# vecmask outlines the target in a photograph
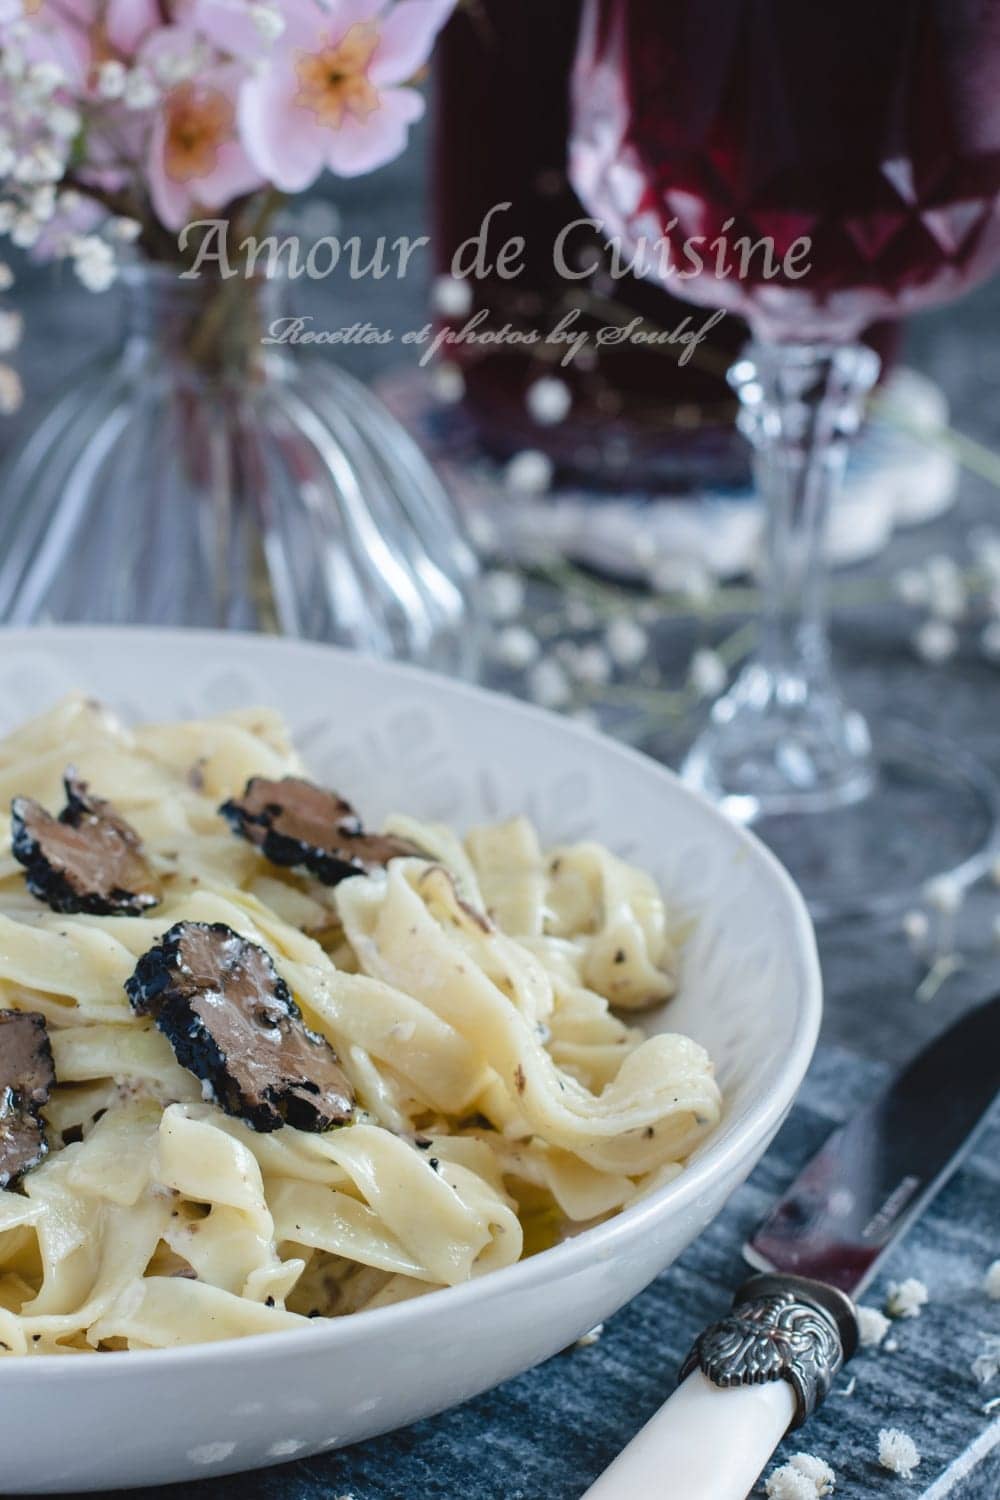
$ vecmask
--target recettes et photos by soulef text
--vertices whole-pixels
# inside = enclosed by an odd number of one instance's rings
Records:
[[[372,834],[341,795],[308,781],[279,716],[263,710],[130,730],[97,703],[74,697],[0,742],[0,785],[11,807],[11,847],[0,859],[0,1353],[15,1355],[147,1349],[310,1326],[308,1321],[383,1307],[507,1266],[613,1214],[671,1179],[720,1118],[720,1095],[705,1050],[680,1034],[646,1035],[621,1017],[666,1002],[674,993],[681,931],[652,879],[592,841],[542,851],[534,827],[522,818],[467,833],[397,815]]]

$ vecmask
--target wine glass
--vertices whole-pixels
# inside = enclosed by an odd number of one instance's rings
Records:
[[[584,203],[649,273],[686,300],[738,312],[750,321],[752,342],[730,372],[767,514],[760,572],[763,603],[757,650],[690,751],[682,773],[736,817],[755,824],[791,867],[819,916],[892,909],[942,873],[965,884],[980,875],[995,851],[997,792],[989,773],[956,747],[879,721],[874,741],[865,717],[843,701],[832,672],[824,600],[823,540],[826,520],[880,365],[859,337],[867,323],[944,302],[982,279],[1000,262],[1000,0],[845,0],[819,5],[787,0],[586,0],[574,76],[571,177]]]

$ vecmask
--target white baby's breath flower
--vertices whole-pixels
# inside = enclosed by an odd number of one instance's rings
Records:
[[[649,638],[645,629],[632,619],[626,616],[617,616],[608,627],[605,636],[608,650],[615,664],[626,669],[634,667],[647,658],[650,647]]]
[[[991,1300],[1000,1301],[1000,1258],[993,1261],[988,1268],[983,1281],[983,1290]]]
[[[492,642],[492,653],[498,662],[514,670],[522,670],[533,664],[540,656],[540,646],[536,637],[524,627],[512,625],[501,630]]]
[[[23,211],[16,215],[10,235],[13,244],[19,248],[26,249],[30,248],[37,243],[41,233],[41,225],[31,212]]]
[[[252,3],[249,7],[250,16],[255,27],[260,35],[267,41],[275,41],[283,35],[286,25],[285,19],[280,10],[274,5],[262,3]]]
[[[0,416],[11,416],[22,406],[24,394],[21,380],[16,370],[6,364],[0,363]]]
[[[534,382],[528,389],[525,400],[528,410],[534,421],[541,426],[556,426],[563,422],[572,408],[573,399],[571,390],[565,382],[555,377],[548,376]]]
[[[920,910],[915,909],[906,912],[902,919],[902,930],[911,949],[918,952],[928,940],[930,929],[930,923],[927,914]]]
[[[443,275],[436,278],[432,290],[432,305],[434,310],[444,317],[455,318],[467,317],[473,305],[473,291],[469,280],[450,275]]]
[[[566,661],[569,672],[575,680],[585,685],[597,687],[605,685],[610,679],[612,670],[610,658],[605,650],[597,644],[589,644],[568,650]]]
[[[961,569],[955,559],[944,554],[937,554],[928,559],[925,565],[925,574],[927,585],[927,603],[931,613],[935,618],[952,622],[961,619],[966,609],[966,589]]]
[[[100,64],[97,75],[97,92],[102,99],[109,100],[116,100],[122,97],[124,93],[128,74],[125,66],[120,60],[112,59]]]
[[[986,1334],[983,1338],[982,1350],[972,1362],[971,1369],[972,1373],[977,1382],[984,1385],[993,1381],[1000,1373],[1000,1335]]]
[[[15,179],[26,185],[56,183],[63,176],[65,169],[65,159],[54,147],[51,143],[37,142],[18,163],[14,173]]]
[[[929,585],[925,574],[916,568],[904,569],[896,574],[893,580],[894,591],[901,602],[912,607],[920,607],[927,604],[929,597]]]
[[[196,39],[189,38],[184,45],[161,51],[155,58],[152,66],[154,83],[168,89],[193,78],[208,65],[210,59],[208,49]],[[125,97],[127,103],[129,84],[126,80]]]
[[[23,318],[18,311],[0,309],[0,354],[10,353],[18,347],[21,341],[23,333]]]
[[[18,212],[18,207],[12,200],[0,201],[0,234],[9,234],[15,224]]]
[[[11,268],[6,262],[0,262],[0,292],[7,291],[13,287],[14,283],[14,276]],[[0,204],[0,211],[5,206]],[[0,226],[0,233],[4,232]]]
[[[875,1349],[881,1345],[891,1326],[890,1320],[877,1308],[862,1305],[857,1308],[860,1346]]]
[[[150,72],[141,66],[130,70],[126,75],[122,97],[127,108],[134,111],[150,109],[160,101],[161,91]]]
[[[536,495],[546,493],[551,487],[554,474],[554,464],[547,454],[539,450],[528,449],[517,453],[508,463],[504,472],[505,485],[508,490],[518,493]]]
[[[728,673],[724,662],[717,652],[708,648],[700,648],[693,653],[689,668],[689,683],[697,695],[703,699],[715,698],[725,690],[728,679]]]
[[[29,64],[25,73],[25,81],[34,90],[37,95],[46,98],[50,96],[67,81],[64,69],[58,62],[48,59],[42,59]]]
[[[14,148],[9,142],[0,141],[0,180],[5,179],[13,172],[17,158]]]
[[[953,876],[945,874],[934,878],[925,885],[923,893],[925,899],[932,909],[944,916],[954,916],[962,907],[964,900],[964,891],[960,882]]]
[[[939,665],[949,660],[956,654],[959,644],[958,636],[953,626],[945,620],[933,619],[925,622],[915,634],[913,642],[917,654],[926,662],[933,665]]]
[[[54,186],[49,182],[32,190],[29,200],[29,208],[32,215],[41,223],[45,223],[53,217],[56,207],[56,192]]]
[[[108,232],[117,240],[123,243],[135,243],[142,231],[142,225],[138,220],[124,215],[111,220],[108,226]]]
[[[15,183],[21,185],[29,185],[37,180],[36,175],[36,168],[30,153],[26,153],[16,158],[7,176]]]
[[[74,267],[78,278],[83,286],[91,292],[98,293],[108,290],[117,279],[117,269],[113,261],[104,264],[88,260],[75,262]]]
[[[544,707],[555,709],[566,707],[573,699],[569,681],[563,668],[554,660],[546,659],[537,663],[530,672],[528,682],[528,690],[533,701]]]
[[[82,122],[82,116],[78,110],[68,105],[55,104],[46,113],[46,123],[50,131],[55,135],[67,140],[73,139],[79,132]]]
[[[505,621],[514,619],[523,611],[525,599],[525,589],[523,581],[516,574],[503,570],[495,570],[485,575],[482,581],[482,601],[488,616],[495,621]]]
[[[435,364],[431,373],[431,387],[436,400],[443,405],[457,405],[465,396],[466,384],[463,372],[457,364],[445,360]]]
[[[69,249],[73,259],[74,269],[81,283],[90,291],[99,292],[106,290],[114,283],[117,275],[117,268],[111,246],[97,236],[76,236],[71,243]]]
[[[716,590],[715,579],[703,563],[691,558],[668,556],[655,556],[648,566],[648,581],[654,592],[666,594],[681,594],[697,606],[709,602]]]
[[[900,1283],[890,1282],[886,1298],[885,1309],[890,1317],[903,1319],[914,1318],[920,1315],[921,1309],[930,1301],[927,1286],[917,1278],[907,1278]]]
[[[909,1479],[922,1460],[915,1443],[911,1437],[900,1429],[890,1428],[882,1428],[878,1435],[878,1460],[881,1467],[900,1476],[905,1479]]]

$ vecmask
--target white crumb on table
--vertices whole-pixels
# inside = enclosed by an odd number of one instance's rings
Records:
[[[790,1466],[805,1477],[814,1485],[817,1496],[824,1497],[833,1493],[836,1481],[834,1470],[826,1461],[814,1455],[806,1453],[800,1453],[792,1456],[789,1462]]]
[[[1000,1259],[996,1259],[988,1268],[983,1281],[983,1290],[991,1300],[1000,1300]]]
[[[881,1345],[891,1325],[890,1320],[878,1308],[862,1305],[857,1308],[860,1346],[864,1348],[876,1348]]]
[[[917,1278],[908,1278],[899,1283],[890,1282],[886,1299],[885,1309],[889,1316],[896,1318],[913,1318],[919,1316],[921,1310],[929,1300],[929,1293],[925,1284]]]
[[[922,1459],[914,1441],[907,1433],[895,1428],[884,1428],[879,1430],[878,1441],[878,1461],[881,1467],[906,1479],[910,1478]]]
[[[812,1454],[800,1453],[792,1456],[788,1462],[774,1471],[766,1481],[765,1492],[769,1500],[816,1500],[833,1494],[836,1481],[834,1470],[822,1459]]]
[[[579,1338],[576,1342],[576,1347],[583,1348],[591,1346],[597,1343],[600,1339],[603,1333],[604,1327],[604,1323],[599,1323]]]
[[[816,1490],[814,1484],[806,1477],[789,1465],[784,1465],[774,1471],[768,1478],[765,1485],[765,1493],[769,1500],[816,1500]]]

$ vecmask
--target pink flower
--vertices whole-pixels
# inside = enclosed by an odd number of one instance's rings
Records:
[[[255,22],[248,0],[186,0],[181,17],[183,24],[198,32],[225,54],[250,61],[260,58],[270,46],[260,28]],[[278,13],[284,19],[284,7],[279,0]]]
[[[151,135],[148,163],[148,184],[155,212],[165,227],[175,231],[204,211],[215,213],[240,196],[264,186],[262,175],[249,160],[237,134],[237,95],[242,73],[235,64],[222,64],[174,87],[167,93],[158,112]]]
[[[404,86],[426,62],[438,32],[453,9],[455,0],[334,0],[324,9],[312,0],[285,0],[282,10],[286,28],[279,40],[263,45],[260,62],[243,84],[239,99],[239,129],[250,159],[280,190],[295,193],[309,186],[326,167],[342,177],[367,173],[395,158],[406,146],[409,128],[424,112],[422,95]],[[229,45],[234,52],[246,44],[245,32],[233,32]],[[225,0],[208,0],[217,20]],[[223,35],[213,28],[213,40],[221,44]]]
[[[162,24],[162,14],[155,0],[107,0],[106,6],[91,4],[89,8],[103,16],[103,34],[105,49],[110,50],[112,55],[123,55],[126,60],[133,55],[144,38]]]

